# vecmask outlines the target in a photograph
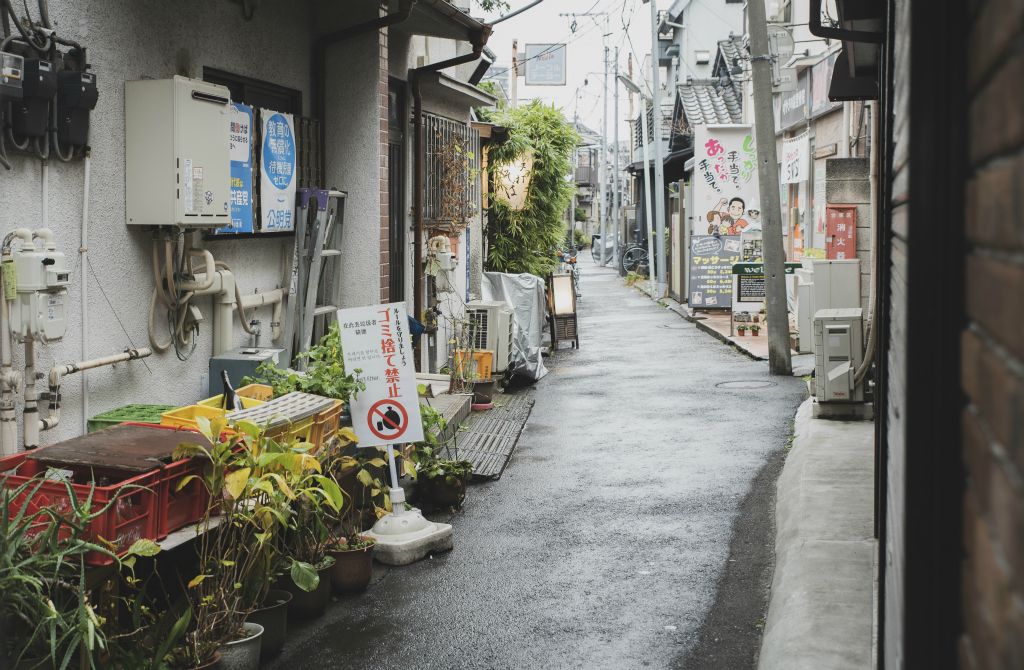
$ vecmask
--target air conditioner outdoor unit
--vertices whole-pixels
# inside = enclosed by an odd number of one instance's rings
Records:
[[[512,352],[511,345],[514,319],[513,310],[502,301],[473,301],[467,304],[467,315],[472,327],[474,349],[492,351],[493,355],[492,372],[503,373],[510,365]]]

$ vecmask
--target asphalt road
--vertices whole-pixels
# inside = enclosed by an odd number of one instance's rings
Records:
[[[564,347],[548,360],[550,374],[532,389],[538,403],[502,480],[471,486],[464,509],[449,520],[455,528],[455,550],[404,568],[379,568],[368,592],[336,601],[322,619],[290,631],[288,646],[270,667],[291,670],[302,668],[488,668],[719,668],[733,670],[754,667],[770,578],[774,484],[803,392],[800,380],[770,378],[765,363],[752,361],[629,288],[609,270],[583,266],[580,351]],[[740,381],[771,384],[761,388],[722,388],[717,384]]]

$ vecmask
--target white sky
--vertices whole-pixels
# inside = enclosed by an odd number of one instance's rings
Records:
[[[519,39],[519,52],[524,52],[526,43],[566,43],[567,77],[565,86],[525,86],[523,76],[519,80],[518,96],[520,103],[537,97],[561,108],[570,122],[577,111],[579,121],[600,134],[602,114],[601,101],[603,81],[603,46],[610,47],[608,102],[608,141],[613,138],[613,78],[611,74],[615,47],[619,46],[620,73],[627,74],[627,60],[633,58],[634,80],[641,81],[640,62],[650,50],[650,7],[639,0],[546,0],[522,14],[497,25],[487,45],[497,56],[496,64],[508,66],[511,62],[513,39]],[[626,140],[628,131],[625,122],[629,112],[629,96],[623,87],[620,91],[620,140]],[[574,17],[561,14],[607,12],[608,16],[579,16],[575,18],[577,26],[574,34],[570,29]],[[513,10],[523,7],[529,0],[508,0]],[[488,21],[497,18],[500,13],[491,13],[484,16]],[[670,0],[662,0],[658,4],[662,9],[670,4]],[[638,99],[633,107],[636,114],[639,103]],[[627,40],[624,24],[629,27]]]

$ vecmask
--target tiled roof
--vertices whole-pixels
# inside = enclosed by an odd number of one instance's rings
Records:
[[[742,106],[740,94],[737,86],[731,82],[722,85],[717,80],[713,82],[706,80],[691,80],[687,84],[678,86],[678,94],[688,126],[707,124],[719,124],[740,123],[742,119]]]

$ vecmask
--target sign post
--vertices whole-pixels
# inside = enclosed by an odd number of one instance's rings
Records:
[[[353,427],[360,448],[386,447],[391,478],[390,498],[393,512],[380,519],[367,534],[377,541],[376,559],[392,565],[404,565],[418,560],[433,551],[452,549],[451,525],[434,523],[425,519],[418,510],[406,510],[404,491],[400,486],[393,445],[424,441],[408,316],[403,302],[337,310],[344,362],[347,370],[357,370],[366,387],[351,400]]]

